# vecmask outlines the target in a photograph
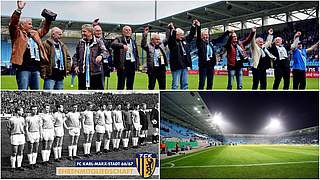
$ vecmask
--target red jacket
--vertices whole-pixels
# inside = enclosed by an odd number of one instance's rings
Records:
[[[227,54],[227,58],[228,66],[233,66],[233,68],[236,64],[236,46],[231,43],[232,37],[230,34],[228,41],[226,45]],[[242,41],[239,43],[238,43],[244,52],[244,47],[249,44],[254,36],[254,34],[252,31],[247,38],[243,41]]]

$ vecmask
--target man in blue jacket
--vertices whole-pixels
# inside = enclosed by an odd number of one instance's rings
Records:
[[[292,56],[293,64],[293,89],[298,90],[296,89],[303,90],[304,90],[306,85],[306,67],[307,53],[310,53],[319,46],[319,42],[315,44],[309,48],[307,50],[305,47],[304,49],[301,41],[299,41],[299,37],[301,36],[301,32],[299,30],[295,35],[293,44],[291,45],[291,49],[293,52]]]

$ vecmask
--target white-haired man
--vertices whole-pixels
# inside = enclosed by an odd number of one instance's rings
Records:
[[[131,39],[132,34],[132,30],[130,26],[124,26],[122,30],[122,36],[118,37],[112,42],[111,46],[113,50],[114,54],[114,64],[117,70],[117,78],[118,76],[117,89],[122,91],[125,87],[126,84],[126,90],[132,90],[133,88],[135,75],[135,71],[138,70],[139,64],[140,64],[139,60],[138,49],[135,41],[132,37]]]
[[[103,90],[104,88],[104,83],[103,64],[102,60],[110,56],[103,42],[94,36],[94,29],[92,25],[88,24],[84,24],[82,27],[82,38],[79,42],[76,48],[76,52],[72,59],[74,72],[78,74],[78,89],[81,90],[89,89],[92,90],[98,90],[96,89]]]
[[[266,90],[267,86],[267,79],[266,70],[271,67],[271,59],[275,59],[275,57],[269,52],[267,48],[271,47],[272,39],[273,29],[269,27],[268,34],[269,34],[267,38],[266,42],[264,42],[263,38],[260,37],[256,38],[256,27],[254,27],[253,30],[255,33],[253,38],[251,41],[251,48],[253,63],[252,72],[253,78],[253,82],[252,89],[257,91],[258,87],[260,81],[260,89],[262,90]]]
[[[20,20],[21,13],[27,3],[24,1],[17,1],[17,8],[12,15],[9,26],[9,31],[11,39],[12,45],[11,62],[13,66],[16,70],[16,79],[19,90],[26,90],[30,87],[31,90],[36,90],[40,89],[40,66],[41,62],[47,62],[49,61],[43,45],[40,39],[45,36],[48,32],[51,24],[51,20],[45,20],[42,27],[37,30],[33,30],[32,19],[28,18],[21,18]]]
[[[156,82],[157,81],[158,81],[159,89],[161,90],[165,90],[166,88],[166,74],[167,58],[165,52],[165,48],[162,44],[160,40],[160,35],[154,32],[151,36],[151,42],[147,44],[147,36],[149,32],[149,27],[145,27],[143,37],[141,41],[141,46],[147,53],[147,63],[148,85],[148,89],[150,90],[154,90]]]
[[[288,90],[290,85],[290,62],[288,57],[287,50],[283,45],[283,39],[280,37],[276,37],[271,47],[268,49],[272,55],[276,57],[277,58],[273,61],[274,75],[275,78],[273,86],[273,90],[278,90],[282,77],[284,81],[283,84],[283,88],[284,90]]]
[[[173,27],[175,26],[171,22],[168,26],[169,28],[169,32],[167,33],[168,45],[170,52],[170,65],[172,76],[172,88],[173,90],[177,90],[180,83],[180,89],[184,90],[188,89],[188,68],[192,68],[190,50],[187,44],[191,42],[195,34],[195,26],[192,26],[189,34],[185,39],[184,36],[184,32],[182,29]]]
[[[63,90],[64,88],[64,79],[70,71],[71,67],[71,58],[67,47],[61,40],[62,35],[62,31],[61,29],[57,27],[53,27],[51,30],[51,37],[44,41],[43,44],[46,50],[49,60],[49,62],[43,63],[41,66],[41,76],[44,80],[44,89],[47,90]]]
[[[201,31],[201,26],[199,21],[198,20],[194,20],[193,22],[193,26],[196,26],[197,34],[196,45],[198,50],[198,54],[199,60],[198,58],[199,76],[199,87],[198,85],[199,90],[203,90],[204,88],[205,82],[207,78],[207,85],[206,89],[210,91],[213,87],[214,71],[214,67],[216,64],[216,56],[214,46],[222,45],[226,39],[229,33],[229,31],[227,31],[221,35],[221,36],[216,39],[209,40],[209,30],[207,29]]]

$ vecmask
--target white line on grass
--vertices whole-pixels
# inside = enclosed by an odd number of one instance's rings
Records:
[[[224,167],[243,167],[260,166],[278,165],[296,164],[302,164],[313,163],[317,163],[320,161],[299,161],[297,162],[285,162],[273,163],[269,163],[251,164],[246,164],[224,165],[214,165],[196,166],[177,166],[165,167],[161,167],[161,169],[168,169],[173,168],[177,169],[190,168],[207,168]]]

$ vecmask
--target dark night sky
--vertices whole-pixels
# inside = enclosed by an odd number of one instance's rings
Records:
[[[278,117],[285,127],[287,131],[295,130],[319,125],[319,92],[316,91],[310,92],[311,91],[297,92],[226,92],[206,92],[204,91],[199,93],[207,105],[212,114],[217,111],[222,113],[225,118],[236,128],[231,131],[226,133],[255,134],[267,124],[271,117]]]

